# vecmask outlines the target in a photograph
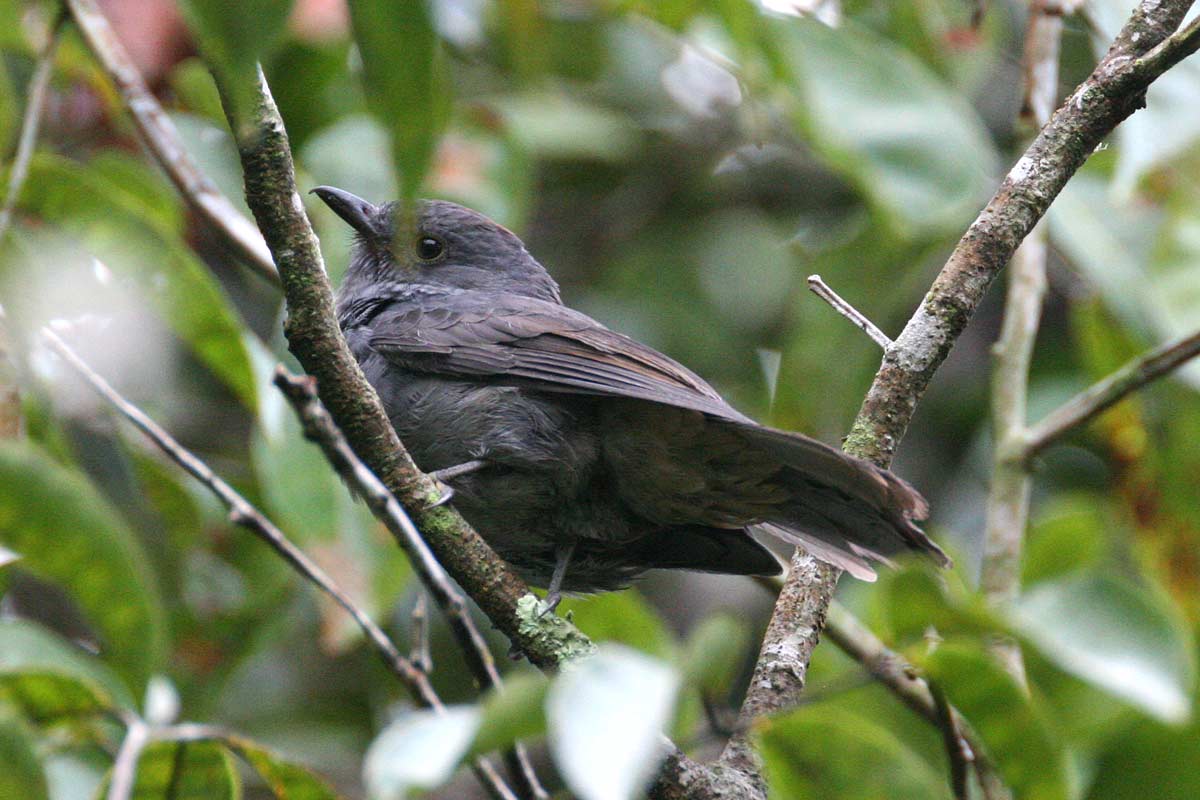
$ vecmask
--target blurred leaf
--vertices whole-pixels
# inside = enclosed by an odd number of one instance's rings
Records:
[[[1122,199],[1130,199],[1138,182],[1146,173],[1200,143],[1200,115],[1194,112],[1200,105],[1200,64],[1194,59],[1185,59],[1154,81],[1146,93],[1144,107],[1117,128],[1117,165],[1112,188]],[[1097,32],[1092,38],[1093,49],[1098,58],[1103,56],[1112,41],[1128,19],[1133,3],[1123,0],[1097,0],[1089,5],[1091,24]]]
[[[0,60],[0,152],[8,154],[16,140],[19,132],[21,107],[18,95],[13,84],[7,64]]]
[[[782,77],[796,87],[797,97],[792,109],[798,124],[820,155],[847,177],[894,221],[901,232],[910,237],[933,234],[958,228],[971,216],[993,187],[997,156],[974,110],[914,57],[892,43],[848,21],[836,30],[810,19],[791,19],[773,24],[791,74]]]
[[[480,710],[472,706],[451,706],[441,714],[428,710],[404,712],[388,725],[370,745],[363,764],[364,780],[370,797],[374,800],[401,800],[413,789],[429,789],[441,785],[452,775],[467,752],[479,728]]]
[[[641,792],[666,754],[662,736],[671,720],[680,678],[669,665],[619,645],[602,645],[595,655],[568,665],[554,681],[545,699],[550,750],[568,787],[583,800],[630,800]]]
[[[533,157],[552,160],[590,159],[615,162],[626,158],[638,144],[639,132],[630,119],[611,110],[562,93],[539,92],[499,98],[494,103],[512,139]]]
[[[727,693],[737,670],[745,656],[749,638],[745,625],[727,614],[716,614],[701,621],[691,632],[684,646],[680,664],[684,672],[686,685],[695,687],[709,693]]]
[[[1040,715],[1035,705],[1004,669],[980,647],[955,644],[942,644],[922,663],[929,678],[942,687],[951,703],[961,711],[982,737],[997,766],[1017,797],[1033,800],[1064,800],[1069,796],[1066,766],[1062,745]]]
[[[757,732],[757,748],[763,759],[772,798],[811,798],[857,800],[886,797],[890,800],[927,800],[949,798],[948,785],[937,770],[906,746],[895,734],[873,722],[844,710],[820,707],[807,707],[761,723]]]
[[[306,768],[284,760],[277,754],[243,737],[231,736],[222,740],[256,770],[279,800],[335,800],[338,796],[321,778]]]
[[[1014,611],[1015,622],[1024,636],[1034,643],[1044,655],[1064,669],[1103,688],[1164,721],[1179,722],[1188,719],[1196,676],[1194,642],[1175,611],[1154,592],[1106,575],[1094,575],[1043,582],[1024,592]]]
[[[0,568],[2,568],[20,560],[21,556],[17,553],[2,546],[0,546]]]
[[[249,408],[255,408],[255,384],[238,319],[209,270],[183,243],[179,232],[162,224],[163,214],[148,214],[145,209],[158,195],[138,196],[127,180],[117,184],[109,177],[115,171],[110,159],[100,169],[43,153],[32,160],[28,185],[22,196],[23,208],[79,235],[90,252],[154,305],[162,318],[196,354]]]
[[[664,659],[670,659],[677,648],[673,636],[655,611],[635,589],[605,593],[582,598],[566,598],[560,606],[562,615],[570,615],[577,626],[583,630],[595,641],[614,641]]]
[[[39,761],[29,729],[18,720],[0,713],[0,763],[3,767],[0,771],[0,797],[9,800],[44,800],[49,797],[46,778]]]
[[[521,673],[516,675],[506,676],[503,691],[492,691],[483,700],[482,715],[477,736],[471,748],[472,754],[481,754],[501,749],[519,740],[537,738],[546,730],[544,704],[549,684],[543,675],[532,673]]]
[[[961,576],[951,572],[935,574],[926,566],[912,566],[894,571],[881,572],[878,589],[873,597],[879,627],[891,641],[901,644],[921,640],[931,627],[944,637],[959,634],[973,635],[994,632],[1003,628],[1003,623],[987,608],[978,594],[968,590],[961,584]]]
[[[1100,498],[1085,493],[1053,497],[1047,505],[1037,513],[1030,526],[1022,562],[1022,585],[1028,586],[1038,582],[1070,574],[1098,564],[1110,549],[1106,534],[1115,524],[1111,507]]]
[[[1167,214],[1160,208],[1133,199],[1122,201],[1115,199],[1100,171],[1102,163],[1081,170],[1058,197],[1048,213],[1054,242],[1062,248],[1074,266],[1099,290],[1105,302],[1122,320],[1154,342],[1194,331],[1200,324],[1200,271],[1194,268],[1200,253],[1200,226],[1195,223],[1194,204],[1184,201],[1175,213]],[[1200,388],[1200,364],[1193,362],[1176,372],[1194,388]]]
[[[91,485],[75,473],[55,463],[31,445],[5,444],[0,445],[0,536],[23,554],[22,566],[42,578],[56,582],[66,589],[101,633],[105,659],[116,666],[129,685],[139,688],[163,661],[165,624],[163,605],[145,556],[130,530]]]
[[[48,671],[57,673],[89,685],[105,704],[115,703],[131,710],[135,705],[127,687],[100,660],[36,623],[19,619],[1,619],[0,624],[0,672],[11,674],[28,671]]]
[[[148,745],[142,753],[138,762],[135,783],[129,800],[162,800],[167,797],[176,800],[241,800],[241,787],[229,749],[220,744],[208,741],[192,742],[155,742]],[[107,791],[111,776],[111,769],[104,782],[104,791]]]
[[[211,73],[202,60],[196,57],[191,57],[180,61],[169,75],[171,90],[185,109],[204,118],[217,125],[225,125],[226,121],[219,94]]]
[[[280,42],[293,0],[208,0],[182,0],[180,8],[202,51],[212,67],[221,77],[230,100],[241,118],[253,108],[257,92],[257,63],[268,59]]]
[[[1200,796],[1200,727],[1195,724],[1185,728],[1168,727],[1150,720],[1140,719],[1113,737],[1108,746],[1100,755],[1095,770],[1095,778],[1086,796],[1090,800],[1128,800],[1133,797],[1157,800],[1192,800]]]
[[[111,759],[106,753],[89,752],[85,754],[78,751],[65,752],[59,751],[44,756],[43,764],[49,786],[51,800],[73,800],[96,797]]]
[[[355,39],[361,54],[364,83],[371,110],[391,134],[393,154],[403,198],[411,200],[417,196],[428,171],[438,138],[449,115],[451,86],[445,78],[440,49],[426,0],[410,0],[398,3],[393,0],[350,0],[349,4]]]

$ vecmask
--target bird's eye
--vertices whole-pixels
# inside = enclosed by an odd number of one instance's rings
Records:
[[[444,246],[442,242],[432,237],[423,237],[418,240],[417,247],[417,254],[420,259],[427,261],[431,261],[439,257],[444,252]]]

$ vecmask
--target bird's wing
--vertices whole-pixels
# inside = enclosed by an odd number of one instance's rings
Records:
[[[612,331],[583,314],[557,304],[516,295],[482,296],[466,291],[420,304],[394,305],[370,319],[370,347],[401,368],[441,375],[501,379],[545,391],[625,397],[673,405],[740,422],[747,419],[725,402],[712,387],[682,365],[631,338]]]

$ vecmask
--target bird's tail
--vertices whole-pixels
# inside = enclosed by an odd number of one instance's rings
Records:
[[[730,422],[741,438],[762,454],[784,467],[771,479],[785,490],[786,497],[756,529],[805,548],[816,557],[840,567],[858,578],[870,581],[876,578],[871,562],[890,564],[893,558],[912,551],[924,554],[943,567],[951,566],[950,558],[916,525],[928,515],[928,503],[914,488],[890,472],[810,438],[801,435],[750,424]]]

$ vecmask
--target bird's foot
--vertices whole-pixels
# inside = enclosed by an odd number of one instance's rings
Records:
[[[455,490],[449,482],[455,478],[477,471],[489,465],[487,461],[476,459],[442,469],[430,472],[429,475],[443,487],[444,487],[440,497],[429,506],[435,508],[449,503],[455,494]]]

